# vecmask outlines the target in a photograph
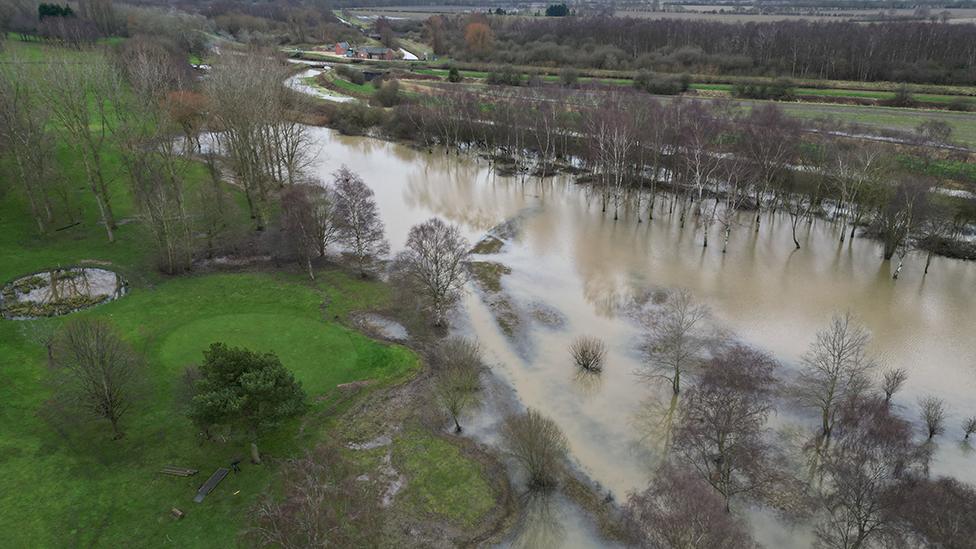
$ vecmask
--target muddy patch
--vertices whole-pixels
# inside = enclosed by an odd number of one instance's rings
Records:
[[[18,320],[65,315],[83,309],[108,302],[123,296],[127,290],[127,283],[121,275],[106,269],[87,267],[74,267],[40,272],[19,278],[9,283],[0,290],[0,313],[5,318]]]
[[[501,250],[504,245],[504,241],[497,237],[492,235],[487,235],[479,241],[470,251],[471,254],[486,255],[496,254]]]
[[[494,293],[502,292],[502,277],[511,273],[511,269],[505,265],[497,262],[481,261],[473,261],[468,263],[468,269],[471,276],[480,289],[487,292]]]

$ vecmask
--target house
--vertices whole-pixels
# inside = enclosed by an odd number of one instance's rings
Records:
[[[349,42],[337,42],[334,47],[335,55],[346,56],[350,48]]]
[[[363,47],[355,48],[353,57],[360,59],[371,59],[393,60],[397,58],[397,52],[392,49],[384,47],[365,46]]]

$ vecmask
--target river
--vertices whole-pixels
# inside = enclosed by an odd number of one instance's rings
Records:
[[[751,224],[753,214],[743,214],[734,228],[727,253],[723,254],[717,224],[707,249],[702,247],[701,229],[691,220],[683,230],[660,203],[654,220],[639,223],[629,210],[616,221],[570,177],[519,180],[494,174],[485,160],[435,151],[431,153],[371,138],[341,136],[326,128],[311,129],[317,151],[316,174],[325,181],[343,164],[362,176],[374,191],[394,253],[403,247],[409,227],[434,215],[457,225],[472,244],[503,221],[513,228],[499,254],[478,258],[501,262],[511,270],[501,284],[519,322],[509,334],[500,329],[485,293],[472,286],[452,323],[456,330],[477,337],[500,384],[508,388],[517,406],[531,406],[557,421],[569,439],[575,465],[621,500],[631,490],[644,488],[659,454],[660,436],[654,429],[668,396],[634,376],[641,363],[642,329],[634,314],[654,291],[685,287],[712,310],[713,324],[740,340],[770,352],[783,364],[779,375],[788,382],[802,353],[834,313],[851,311],[873,332],[871,351],[885,366],[906,368],[910,379],[895,399],[903,414],[917,422],[917,399],[932,394],[944,399],[949,412],[948,431],[939,440],[932,471],[976,483],[976,453],[960,443],[962,418],[976,414],[976,264],[935,257],[928,275],[922,276],[923,257],[909,255],[899,280],[893,280],[876,242],[860,238],[840,244],[839,227],[822,219],[800,225],[801,250],[794,250],[787,218],[765,218],[758,233]],[[571,341],[581,333],[601,337],[609,347],[607,364],[597,383],[580,383],[567,350]],[[748,512],[755,537],[767,547],[810,547],[809,527],[789,528],[767,512]],[[564,528],[552,546],[604,546],[573,506],[562,504],[555,515]],[[813,431],[817,421],[783,398],[770,424],[778,432]],[[490,440],[499,415],[491,408],[473,420],[472,436]]]

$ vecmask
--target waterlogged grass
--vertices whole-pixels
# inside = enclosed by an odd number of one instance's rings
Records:
[[[400,507],[421,517],[426,513],[442,517],[465,527],[472,527],[494,507],[493,491],[479,466],[463,456],[457,446],[423,431],[413,430],[394,441],[393,461],[408,479],[407,485],[398,496]]]

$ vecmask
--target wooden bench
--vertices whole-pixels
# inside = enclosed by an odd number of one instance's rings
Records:
[[[206,496],[226,477],[230,470],[226,468],[218,468],[199,489],[193,501],[200,504]]]
[[[160,471],[160,473],[168,475],[183,477],[189,477],[194,475],[198,473],[198,470],[173,466],[164,466]]]

